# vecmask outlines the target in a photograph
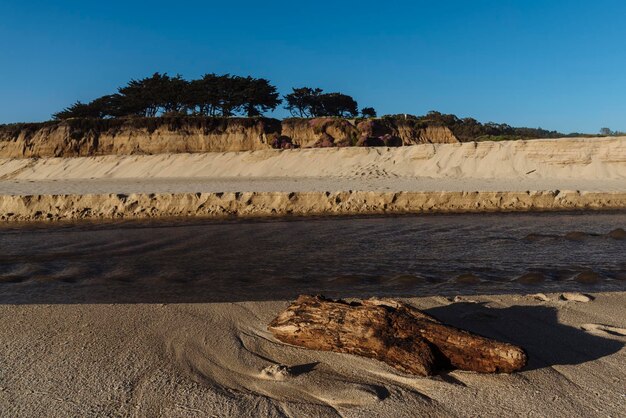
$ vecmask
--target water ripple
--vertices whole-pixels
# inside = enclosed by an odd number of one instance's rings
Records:
[[[48,226],[0,227],[0,303],[42,303],[191,302],[261,300],[295,297],[299,292],[325,293],[331,296],[412,295],[526,291],[622,290],[626,288],[626,213],[490,214],[347,218],[318,218],[259,221],[167,221],[69,224]]]

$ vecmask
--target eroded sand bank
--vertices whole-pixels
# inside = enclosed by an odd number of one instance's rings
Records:
[[[595,210],[621,209],[626,207],[626,192],[588,192],[566,191],[528,192],[410,192],[350,191],[343,192],[251,192],[156,194],[55,195],[32,196],[8,195],[0,197],[0,220],[15,221],[96,219],[138,219],[168,217],[205,217],[209,218],[236,217],[261,217],[278,216],[391,214],[520,211]]]
[[[221,217],[226,216],[329,215],[440,212],[602,209],[620,209],[626,207],[626,138],[569,139],[450,144],[428,144],[397,148],[366,148],[275,150],[245,152],[0,160],[0,219],[21,221],[89,218],[94,219],[187,216]]]
[[[88,304],[53,305],[0,305],[0,314],[12,320],[0,322],[0,339],[3,343],[0,388],[0,406],[5,416],[57,417],[78,416],[355,416],[407,417],[416,416],[621,416],[626,408],[624,385],[626,378],[626,293],[596,293],[590,302],[579,302],[571,295],[564,301],[559,294],[528,296],[523,295],[413,298],[408,301],[441,319],[491,337],[519,344],[528,351],[530,362],[524,371],[510,375],[486,375],[455,371],[432,378],[420,378],[399,373],[382,362],[350,355],[313,351],[281,344],[265,328],[276,314],[287,306],[287,301],[178,304]],[[280,363],[291,368],[288,375],[261,372],[264,368]]]

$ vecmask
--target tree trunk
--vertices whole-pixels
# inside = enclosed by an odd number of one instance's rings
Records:
[[[425,376],[429,376],[441,369],[454,368],[485,373],[502,372],[511,373],[525,366],[528,357],[520,347],[486,338],[443,324],[419,310],[401,302],[371,299],[360,303],[328,300],[320,296],[302,295],[272,321],[268,328],[279,341],[312,349],[354,354],[380,360],[403,372]]]

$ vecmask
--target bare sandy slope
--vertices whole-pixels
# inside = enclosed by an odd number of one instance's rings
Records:
[[[442,187],[474,191],[483,188],[492,191],[509,186],[518,190],[543,190],[564,184],[569,189],[583,189],[570,186],[587,182],[595,189],[604,181],[608,181],[608,188],[616,188],[619,181],[626,179],[626,138],[592,138],[450,144],[427,144],[396,148],[350,148],[279,150],[244,152],[193,154],[171,154],[140,156],[119,156],[0,160],[0,187],[10,193],[11,184],[33,181],[56,181],[97,179],[111,182],[123,179],[127,181],[151,180],[151,185],[158,187],[158,179],[168,180],[170,185],[181,183],[184,178],[205,189],[212,180],[224,182],[225,191],[247,191],[245,182],[238,182],[233,179],[256,181],[284,179],[284,181],[300,182],[301,188],[333,190],[333,181],[339,181],[336,187],[347,188],[353,180],[358,187],[365,187],[361,181],[373,181],[376,188],[393,186],[395,190],[416,190],[437,188],[435,180],[442,179]],[[452,186],[458,179],[463,186]],[[269,190],[266,183],[262,191],[280,191]],[[237,187],[241,190],[225,190]]]
[[[414,298],[409,301],[445,321],[493,337],[520,344],[527,349],[531,361],[527,369],[514,375],[484,375],[454,371],[431,379],[403,375],[381,362],[349,355],[311,351],[278,343],[266,330],[266,325],[288,301],[231,303],[102,305],[83,304],[63,305],[0,305],[1,316],[12,320],[0,321],[0,340],[3,348],[0,358],[0,410],[3,416],[53,417],[80,416],[371,416],[394,417],[423,416],[622,416],[626,408],[626,293],[597,293],[591,302],[562,301],[557,294],[547,294],[547,301],[530,296],[489,296],[465,297],[454,302],[444,297]],[[291,367],[292,375],[284,377],[261,373],[265,367],[278,363]]]

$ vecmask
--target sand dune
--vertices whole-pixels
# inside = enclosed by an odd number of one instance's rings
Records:
[[[396,148],[352,148],[308,149],[192,154],[176,154],[33,159],[0,159],[0,180],[40,180],[160,178],[230,178],[234,177],[261,178],[303,177],[374,178],[408,177],[412,178],[535,179],[600,179],[626,179],[626,137],[616,138],[592,138],[441,144],[426,144]]]

